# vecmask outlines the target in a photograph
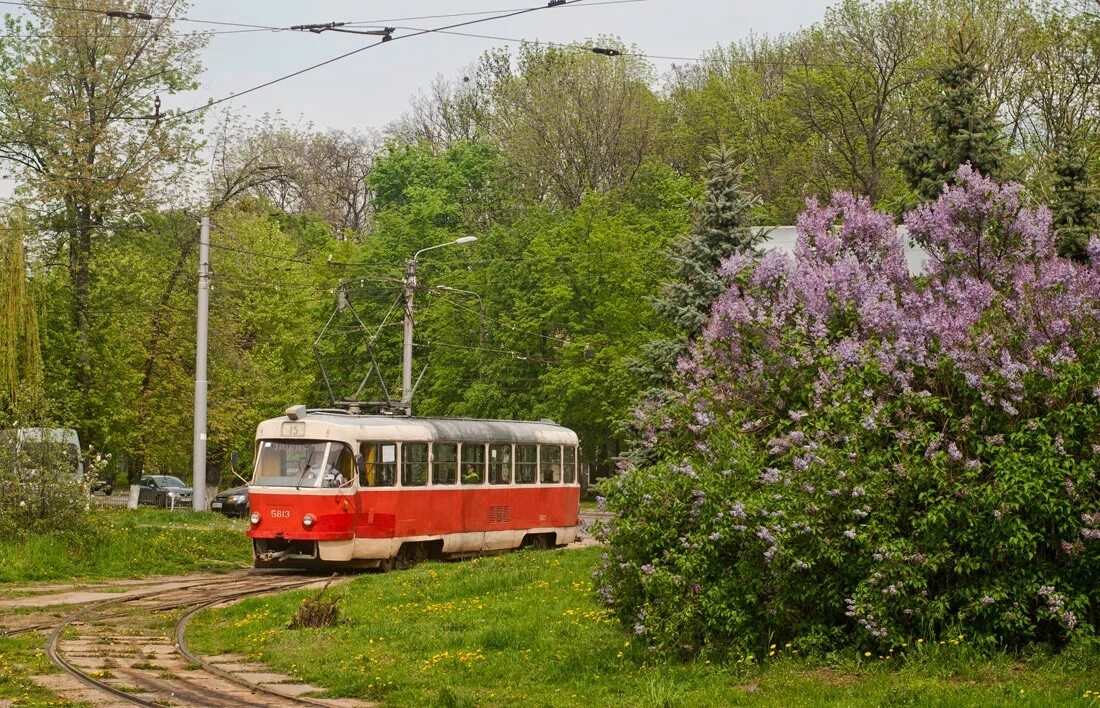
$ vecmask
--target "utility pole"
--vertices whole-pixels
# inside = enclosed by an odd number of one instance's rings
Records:
[[[209,264],[209,234],[210,224],[209,217],[203,216],[201,222],[199,248],[199,264],[197,300],[196,372],[194,396],[193,475],[192,511],[206,511],[206,461],[207,439],[207,359],[208,337],[208,309],[210,269]]]
[[[416,269],[417,261],[415,257],[407,261],[404,283],[405,302],[404,315],[404,329],[402,371],[402,392],[401,405],[404,410],[405,415],[412,415],[412,367],[414,323],[413,319],[414,305],[414,297],[416,286]]]
[[[465,236],[450,242],[427,247],[419,250],[407,261],[405,276],[403,281],[405,306],[404,319],[404,331],[402,373],[402,396],[400,404],[406,415],[412,415],[412,396],[413,392],[412,373],[414,318],[414,295],[417,284],[416,275],[416,268],[420,255],[425,252],[448,246],[468,244],[478,240],[477,236]]]

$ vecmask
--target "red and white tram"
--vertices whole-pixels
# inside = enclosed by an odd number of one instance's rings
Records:
[[[282,417],[264,421],[258,425],[254,477],[250,486],[251,528],[256,566],[338,564],[362,567],[388,567],[424,559],[485,553],[524,546],[547,547],[565,545],[576,539],[580,490],[577,471],[578,435],[555,423],[364,415],[294,406]]]

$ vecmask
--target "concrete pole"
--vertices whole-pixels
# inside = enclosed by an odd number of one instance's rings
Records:
[[[412,414],[412,373],[414,313],[414,296],[416,285],[416,266],[417,262],[414,257],[407,262],[404,284],[405,294],[404,333],[402,371],[402,395],[401,404],[407,416]]]
[[[207,438],[207,359],[208,337],[208,307],[210,270],[209,265],[209,234],[210,224],[208,216],[201,219],[199,250],[199,265],[197,299],[196,374],[194,396],[193,475],[192,510],[197,511],[206,511],[206,460]]]

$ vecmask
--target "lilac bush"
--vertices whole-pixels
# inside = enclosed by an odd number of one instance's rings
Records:
[[[1016,647],[1030,642],[1065,643],[1076,633],[1095,632],[1100,616],[1100,243],[1090,242],[1091,267],[1056,257],[1049,210],[1025,206],[1018,185],[999,185],[964,166],[939,200],[905,215],[909,235],[930,254],[924,274],[910,277],[893,219],[859,198],[839,193],[826,205],[809,202],[799,221],[794,255],[732,256],[720,268],[729,286],[714,305],[710,322],[679,367],[679,383],[665,398],[638,412],[638,433],[661,462],[647,468],[625,467],[604,486],[607,506],[620,514],[605,530],[609,548],[595,576],[600,594],[629,629],[656,646],[692,652],[755,648],[779,641],[810,647],[886,647],[952,632]]]

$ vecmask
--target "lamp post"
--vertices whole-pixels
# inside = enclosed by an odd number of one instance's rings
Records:
[[[420,255],[428,251],[452,245],[460,245],[474,242],[478,240],[476,236],[465,236],[449,242],[428,247],[415,252],[412,258],[407,261],[404,281],[405,301],[402,377],[402,394],[401,405],[406,415],[412,415],[412,370],[414,314],[414,297],[416,285],[416,268]]]

